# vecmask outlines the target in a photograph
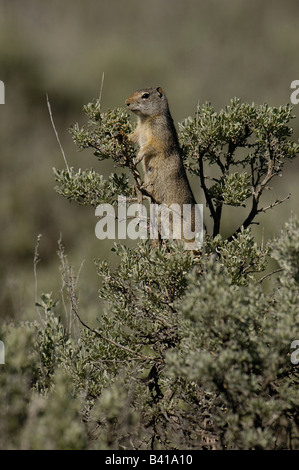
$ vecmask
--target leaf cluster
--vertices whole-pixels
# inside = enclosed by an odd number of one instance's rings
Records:
[[[115,173],[111,174],[108,179],[105,179],[103,175],[96,173],[93,169],[76,171],[72,166],[69,170],[58,170],[54,169],[55,179],[58,184],[55,189],[56,189],[57,193],[69,200],[74,201],[81,205],[88,205],[96,207],[100,204],[116,204],[118,194],[122,194],[124,196],[131,196],[131,188],[129,185],[128,176],[123,173],[119,175]]]
[[[105,112],[101,112],[100,101],[95,99],[94,101],[84,106],[83,109],[88,118],[87,126],[83,127],[79,127],[78,123],[70,128],[70,132],[76,145],[81,150],[88,148],[92,148],[94,155],[101,161],[107,159],[112,158],[116,165],[121,166],[126,166],[128,158],[133,158],[134,154],[133,148],[124,137],[132,131],[132,126],[128,114],[125,109],[117,108]]]

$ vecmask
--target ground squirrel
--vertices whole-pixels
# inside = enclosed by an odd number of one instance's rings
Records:
[[[155,88],[146,88],[135,92],[126,100],[126,104],[131,111],[137,115],[137,125],[133,133],[128,136],[129,141],[137,145],[139,148],[135,163],[142,162],[144,173],[144,187],[150,195],[155,203],[169,206],[172,204],[178,204],[182,211],[184,203],[194,206],[196,202],[187,178],[183,163],[177,134],[169,108],[167,99],[162,87]],[[194,226],[194,210],[192,210],[191,223],[191,227]]]
[[[183,204],[195,204],[195,199],[191,190],[183,164],[176,130],[169,109],[167,98],[161,87],[155,88],[147,88],[133,93],[126,101],[128,108],[137,115],[137,126],[133,133],[128,136],[129,141],[138,145],[139,149],[137,156],[136,163],[142,162],[145,176],[144,185],[151,196],[156,203],[170,205],[174,203]]]

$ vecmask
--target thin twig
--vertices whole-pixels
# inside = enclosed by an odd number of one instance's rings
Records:
[[[83,259],[78,270],[77,275],[74,275],[74,281],[73,279],[74,285],[73,290],[76,291],[74,290],[78,287],[77,286],[81,272],[82,269],[85,262],[85,259]],[[72,312],[72,306],[71,304],[71,309],[69,319],[69,330],[71,333],[72,325],[72,321],[73,317]]]
[[[284,202],[290,198],[291,194],[290,194],[285,197],[281,199],[278,199],[272,203],[267,206],[262,208],[257,211],[259,212],[265,212],[270,209]]]
[[[61,294],[63,304],[66,316],[66,318],[69,318],[68,323],[69,324],[68,329],[70,335],[72,328],[72,323],[73,315],[72,311],[73,307],[78,305],[78,297],[76,293],[76,290],[80,274],[84,264],[85,260],[82,261],[76,276],[73,267],[68,264],[67,257],[64,253],[64,248],[62,244],[62,237],[60,233],[60,237],[58,241],[58,254],[61,264],[62,279]],[[66,290],[68,298],[70,305],[70,309],[69,314],[65,301],[64,290]]]
[[[279,272],[283,271],[283,268],[279,268],[265,275],[258,281],[260,285],[263,281],[263,280],[272,275]]]
[[[102,74],[102,78],[100,91],[99,100],[99,104],[101,101],[103,88],[104,82],[104,71]]]
[[[59,249],[58,254],[61,261],[62,272],[62,276],[63,282],[67,292],[68,298],[70,305],[70,309],[71,313],[75,315],[78,320],[83,326],[96,335],[105,341],[110,343],[119,348],[141,359],[149,361],[156,360],[156,358],[151,356],[147,356],[140,353],[118,343],[108,338],[101,333],[97,330],[89,327],[80,317],[78,311],[78,296],[76,290],[78,278],[79,273],[83,265],[81,264],[77,277],[75,276],[72,268],[68,264],[66,255],[64,255],[64,251],[60,238],[59,242]]]
[[[35,247],[34,256],[34,267],[33,265],[34,270],[35,288],[35,300],[36,310],[41,321],[42,321],[42,318],[39,309],[37,305],[37,293],[38,289],[37,274],[37,264],[38,264],[40,260],[38,250],[40,242],[42,236],[40,233],[37,238],[37,242]]]
[[[205,179],[203,167],[203,158],[201,154],[198,159],[199,167],[199,171],[201,186],[204,192],[205,198],[210,211],[210,213],[213,219],[215,225],[216,223],[216,212],[210,195],[207,187],[205,183]]]
[[[262,229],[262,236],[261,247],[261,251],[265,250],[264,249],[264,226]]]
[[[54,132],[55,132],[56,138],[60,147],[65,163],[68,172],[70,175],[70,171],[65,154],[59,138],[59,136],[54,123],[51,107],[48,96],[48,93],[46,96],[47,100],[47,104],[51,121]]]
[[[81,324],[86,328],[97,336],[115,346],[125,351],[138,356],[138,358],[145,360],[150,360],[148,361],[156,360],[156,358],[151,356],[146,356],[140,353],[120,344],[109,338],[108,338],[101,333],[99,331],[89,327],[80,317],[76,309],[72,304],[72,310]]]

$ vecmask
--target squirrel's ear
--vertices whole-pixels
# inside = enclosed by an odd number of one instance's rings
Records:
[[[162,87],[157,87],[156,90],[160,98],[162,97],[164,92],[163,91]]]

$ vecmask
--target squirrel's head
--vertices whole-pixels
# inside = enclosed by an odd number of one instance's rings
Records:
[[[125,102],[129,109],[133,112],[139,116],[152,116],[156,115],[163,114],[168,111],[168,104],[166,96],[162,88],[161,87],[151,88],[147,88],[134,92]]]

